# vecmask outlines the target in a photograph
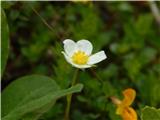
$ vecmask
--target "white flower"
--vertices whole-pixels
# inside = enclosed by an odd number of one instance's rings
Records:
[[[95,64],[98,63],[107,58],[107,57],[104,51],[101,51],[95,54],[91,55],[93,48],[92,43],[87,40],[81,40],[77,42],[74,42],[74,41],[70,39],[67,39],[63,41],[64,45],[64,51],[61,52],[64,54],[65,58],[69,64],[70,63],[72,66],[82,69],[91,67]]]

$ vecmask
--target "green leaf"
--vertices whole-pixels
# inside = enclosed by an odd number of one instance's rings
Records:
[[[1,9],[1,21],[2,19],[1,24],[1,32],[2,30],[1,37],[1,41],[2,39],[1,44],[1,48],[2,46],[1,51],[2,49],[1,54],[1,73],[2,75],[5,68],[8,56],[9,48],[9,30],[7,22],[5,13],[3,9]]]
[[[141,14],[143,15],[139,16],[138,20],[137,20],[135,25],[136,31],[137,31],[139,35],[147,36],[148,33],[149,35],[151,31],[151,27],[153,26],[151,26],[153,21],[153,17],[152,14]]]
[[[141,119],[144,120],[160,120],[160,109],[157,109],[153,107],[146,106],[142,111]]]
[[[26,76],[18,79],[11,83],[2,93],[2,120],[15,120],[23,118],[24,119],[36,119],[42,115],[43,113],[47,111],[53,106],[57,99],[71,93],[80,92],[83,86],[81,85],[83,84],[78,84],[75,86],[68,89],[61,90],[59,86],[56,84],[54,80],[48,77],[36,75],[32,75],[30,76]]]

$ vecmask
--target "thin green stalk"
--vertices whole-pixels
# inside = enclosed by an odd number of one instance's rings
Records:
[[[70,95],[67,95],[67,106],[66,107],[64,120],[69,120],[70,119],[69,115],[70,113],[70,109],[72,97],[72,94],[68,94]],[[74,86],[76,83],[76,81],[78,74],[79,69],[76,69],[75,74],[74,74],[71,86]]]
[[[97,81],[98,79],[102,88],[103,85],[103,81],[100,77],[96,72],[97,71],[93,71],[95,70],[91,68],[92,69],[90,69],[92,73],[97,79]]]

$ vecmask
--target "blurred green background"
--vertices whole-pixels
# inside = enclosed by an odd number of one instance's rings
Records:
[[[62,40],[69,38],[75,40],[86,39],[92,42],[94,47],[93,53],[103,49],[105,51],[108,57],[105,61],[99,63],[97,67],[92,70],[88,69],[79,73],[78,83],[79,82],[84,84],[84,88],[81,93],[74,95],[71,110],[71,118],[74,120],[120,120],[119,116],[115,115],[115,107],[109,98],[111,96],[123,97],[121,92],[125,89],[131,87],[135,89],[137,93],[133,106],[139,114],[140,110],[146,105],[156,107],[160,107],[160,30],[148,3],[149,2],[74,2],[70,1],[66,2],[6,2],[2,1],[2,6],[6,14],[8,24],[10,33],[10,52],[6,68],[2,80],[2,89],[3,89],[16,78],[30,74],[37,74],[50,76],[63,88],[68,88],[71,82],[74,70],[72,66],[65,61],[64,56],[60,53],[63,49]],[[66,102],[64,97],[57,102],[53,108],[39,118],[42,120],[59,120],[63,119]],[[103,82],[101,83],[97,78],[93,71],[95,71],[101,78]],[[156,5],[160,5],[158,1]]]

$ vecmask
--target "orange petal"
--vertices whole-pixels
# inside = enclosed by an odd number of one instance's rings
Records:
[[[123,119],[124,120],[137,120],[137,114],[133,108],[129,107],[127,109],[126,107],[121,115]]]
[[[121,104],[123,104],[123,106],[130,106],[134,100],[136,95],[136,91],[134,89],[130,88],[127,89],[123,91],[124,99],[123,99]]]

